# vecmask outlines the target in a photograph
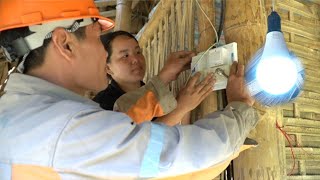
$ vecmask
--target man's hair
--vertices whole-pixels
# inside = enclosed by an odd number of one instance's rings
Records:
[[[100,38],[103,44],[106,51],[108,52],[107,63],[110,63],[110,58],[112,55],[112,43],[115,38],[119,36],[126,36],[133,39],[138,43],[138,42],[134,36],[128,32],[124,31],[114,31],[116,32],[112,32],[101,36]]]
[[[50,42],[51,42],[51,38],[47,39],[45,39],[42,46],[31,51],[30,52],[26,58],[24,64],[24,72],[22,73],[27,73],[31,70],[42,65],[44,61],[44,56],[45,58],[47,48]],[[9,30],[4,31],[0,33],[0,46],[4,46],[2,47],[7,48],[12,51],[12,45],[11,47],[10,43],[19,38],[23,38],[33,33],[27,28],[29,27],[22,27],[24,28],[20,28]],[[85,28],[86,27],[80,27],[80,28],[76,30],[73,34],[80,40],[84,39],[86,37]]]

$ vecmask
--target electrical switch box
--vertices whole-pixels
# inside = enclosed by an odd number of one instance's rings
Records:
[[[193,76],[196,72],[201,72],[201,80],[205,77],[210,73],[214,73],[216,80],[216,82],[214,86],[214,90],[218,90],[225,89],[227,84],[228,77],[231,65],[232,65],[233,61],[238,61],[237,48],[237,43],[234,42],[229,44],[212,49],[207,52],[202,52],[192,58],[191,68],[191,72]]]

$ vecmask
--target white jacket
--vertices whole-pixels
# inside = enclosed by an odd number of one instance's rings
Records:
[[[230,103],[224,111],[213,113],[192,125],[171,127],[150,122],[146,122],[139,125],[132,123],[131,119],[123,113],[102,110],[99,105],[70,91],[41,79],[23,74],[12,74],[5,89],[6,93],[0,99],[0,180],[7,180],[12,176],[25,178],[29,176],[33,179],[48,177],[59,179],[135,179],[143,177],[168,177],[200,170],[214,165],[223,162],[239,150],[249,132],[256,123],[258,119],[256,112],[250,107],[243,103],[237,102]],[[149,87],[155,82],[150,81]]]

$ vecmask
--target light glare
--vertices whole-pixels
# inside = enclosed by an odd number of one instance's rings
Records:
[[[261,60],[257,67],[256,75],[257,79],[258,82],[262,89],[269,93],[274,95],[278,95],[283,94],[289,91],[295,84],[297,80],[297,68],[294,62],[287,58],[266,58]]]

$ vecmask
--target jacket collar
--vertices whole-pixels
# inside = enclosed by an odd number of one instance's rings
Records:
[[[89,103],[93,105],[98,105],[98,104],[87,98],[81,96],[69,90],[57,85],[36,77],[18,73],[14,73],[10,75],[8,82],[5,88],[5,92],[8,93],[12,92],[24,94],[34,95],[38,94],[39,95],[44,95],[54,97],[63,100],[69,100],[76,101],[84,103]]]

